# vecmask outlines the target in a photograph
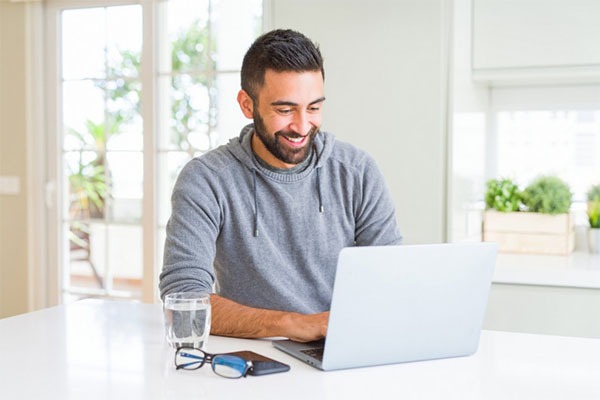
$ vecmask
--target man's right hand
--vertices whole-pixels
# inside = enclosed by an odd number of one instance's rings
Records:
[[[327,333],[329,315],[329,311],[315,314],[303,314],[289,313],[289,319],[288,326],[284,329],[289,333],[286,335],[281,335],[299,342],[308,342],[321,339],[325,337]]]

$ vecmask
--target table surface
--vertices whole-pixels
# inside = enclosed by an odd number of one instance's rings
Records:
[[[483,331],[478,352],[474,356],[326,372],[310,367],[273,348],[269,340],[247,340],[210,336],[207,350],[212,353],[242,350],[252,350],[292,365],[290,372],[266,376],[230,380],[216,376],[206,367],[193,371],[176,371],[173,365],[173,351],[165,342],[161,306],[123,301],[86,300],[0,320],[0,397],[7,399],[197,399],[320,399],[388,398],[407,399],[600,399],[600,340],[488,331]]]

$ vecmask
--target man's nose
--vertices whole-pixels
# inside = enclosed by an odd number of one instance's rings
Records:
[[[304,136],[308,134],[312,127],[310,116],[305,112],[302,111],[295,114],[292,122],[291,129],[296,132]]]

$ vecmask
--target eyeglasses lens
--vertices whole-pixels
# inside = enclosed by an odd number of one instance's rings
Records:
[[[212,363],[212,368],[215,373],[221,376],[228,378],[239,378],[244,376],[247,370],[247,365],[246,360],[237,356],[227,355],[218,355],[213,358]]]
[[[201,351],[196,349],[190,348],[182,348],[177,350],[175,357],[175,364],[178,369],[188,369],[188,370],[200,368],[204,364],[205,360],[205,354]]]

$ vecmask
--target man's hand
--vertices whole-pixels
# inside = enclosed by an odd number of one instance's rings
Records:
[[[211,334],[234,337],[249,338],[278,337],[278,336],[287,337],[295,341],[306,342],[324,338],[327,332],[329,311],[315,314],[305,314],[254,308],[242,305],[231,300],[212,294],[211,299],[212,313]]]
[[[289,333],[281,336],[289,337],[292,340],[300,342],[308,342],[324,338],[326,336],[329,317],[329,311],[316,314],[302,314],[290,313],[288,325],[285,330]]]

